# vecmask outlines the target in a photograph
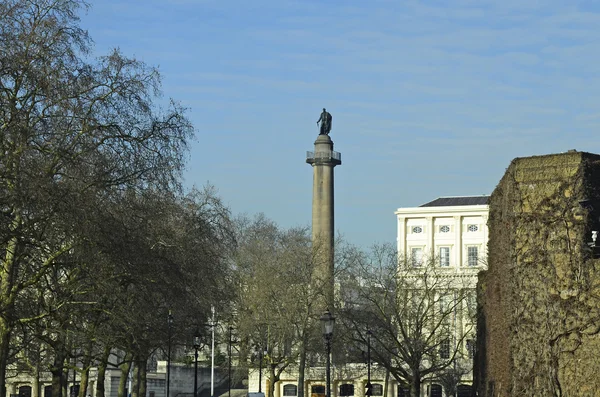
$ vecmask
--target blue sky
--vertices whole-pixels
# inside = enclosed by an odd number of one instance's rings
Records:
[[[336,229],[351,242],[365,247],[375,242],[396,241],[395,208],[417,206],[440,196],[490,194],[513,158],[574,150],[600,153],[600,3],[593,1],[493,0],[407,0],[244,0],[106,0],[96,1],[81,21],[96,43],[95,52],[102,55],[115,47],[161,69],[165,99],[172,97],[188,108],[198,134],[191,148],[185,179],[188,186],[212,183],[234,213],[255,214],[261,212],[285,227],[310,224],[312,171],[304,158],[318,134],[316,121],[323,106],[334,116],[331,137],[344,162],[335,170]]]

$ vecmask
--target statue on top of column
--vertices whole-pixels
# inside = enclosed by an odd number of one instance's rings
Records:
[[[317,120],[317,124],[318,126],[320,122],[321,123],[320,128],[320,135],[329,135],[332,125],[332,118],[331,113],[327,112],[325,108],[323,108],[323,110],[318,121]]]

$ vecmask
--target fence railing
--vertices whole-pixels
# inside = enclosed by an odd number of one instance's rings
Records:
[[[341,153],[334,151],[320,151],[315,153],[314,151],[307,151],[307,160],[326,160],[331,159],[339,161],[341,161]]]

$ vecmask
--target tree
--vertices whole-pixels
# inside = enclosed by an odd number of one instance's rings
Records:
[[[320,311],[317,303],[323,301],[323,287],[314,283],[314,273],[319,257],[318,246],[313,245],[308,228],[281,229],[273,222],[261,215],[252,220],[243,218],[238,221],[238,239],[239,245],[235,260],[239,295],[237,309],[237,321],[240,338],[250,345],[256,344],[258,348],[268,348],[264,363],[269,373],[270,385],[268,395],[273,397],[274,387],[283,371],[298,364],[300,374],[299,391],[303,389],[302,382],[307,353],[312,350],[312,343],[318,330]]]
[[[418,263],[409,258],[399,258],[394,248],[385,245],[374,247],[369,254],[357,255],[354,264],[348,270],[341,281],[341,306],[339,310],[340,322],[345,330],[343,335],[352,346],[366,346],[367,331],[371,331],[371,345],[372,359],[387,370],[401,384],[409,386],[413,397],[420,396],[420,388],[424,379],[438,376],[463,356],[463,343],[473,330],[472,311],[467,307],[472,291],[460,279],[442,271],[433,259]]]
[[[49,313],[41,311],[33,317],[20,313],[21,300],[27,299],[26,291],[60,268],[67,273],[80,265],[66,259],[77,249],[86,244],[86,228],[92,223],[103,203],[125,191],[141,191],[150,188],[160,191],[169,191],[177,188],[186,143],[193,130],[179,106],[173,102],[164,110],[153,104],[161,86],[158,71],[123,55],[117,50],[97,60],[88,60],[91,39],[80,26],[77,12],[87,6],[82,0],[7,0],[0,3],[0,204],[0,384],[4,384],[10,352],[11,336],[17,325],[37,320]],[[5,396],[4,388],[0,388],[0,396]]]

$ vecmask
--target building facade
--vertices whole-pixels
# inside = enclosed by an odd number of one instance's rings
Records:
[[[397,218],[397,248],[400,260],[400,277],[417,279],[415,282],[404,284],[411,288],[420,288],[420,279],[439,280],[425,283],[436,295],[427,310],[448,323],[447,336],[443,336],[441,341],[432,343],[439,352],[439,360],[453,360],[454,372],[458,386],[457,396],[471,396],[473,377],[472,369],[475,349],[475,317],[477,274],[487,268],[488,216],[489,211],[488,202],[489,196],[467,196],[465,197],[441,197],[417,207],[400,208],[395,211]],[[434,375],[424,383],[420,393],[424,396],[442,397],[444,394],[442,385],[443,381]]]
[[[417,207],[403,208],[398,208],[395,213],[397,217],[397,248],[400,255],[409,258],[417,264],[425,259],[434,257],[439,258],[439,265],[451,272],[466,276],[473,276],[473,288],[476,283],[476,276],[479,271],[486,268],[488,232],[487,224],[489,209],[487,203],[490,196],[471,196],[467,197],[442,197]]]

